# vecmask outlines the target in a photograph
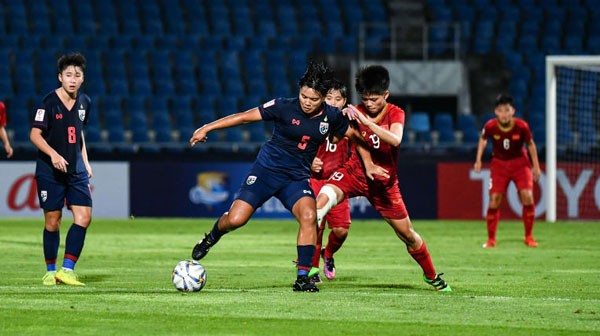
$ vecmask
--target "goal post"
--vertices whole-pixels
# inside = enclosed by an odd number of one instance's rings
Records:
[[[585,194],[582,190],[587,187],[577,179],[575,184],[568,180],[569,176],[564,174],[558,175],[558,161],[569,161],[567,165],[585,164],[596,165],[600,159],[594,157],[598,148],[597,119],[599,98],[600,56],[546,56],[546,176],[545,180],[546,212],[546,222],[557,222],[557,182],[562,178],[562,183],[566,186],[565,180],[569,182],[570,191],[577,190],[577,195],[592,198],[589,192]],[[569,217],[575,217],[578,213],[579,197],[574,204],[567,204]],[[576,173],[585,172],[591,176],[588,169],[583,168]],[[587,200],[585,206],[589,203],[593,206],[593,201]],[[590,119],[583,120],[583,116]]]

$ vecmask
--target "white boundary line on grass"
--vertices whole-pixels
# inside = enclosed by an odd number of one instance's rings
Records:
[[[496,300],[494,301],[507,300],[528,300],[537,299],[545,301],[570,302],[583,302],[600,303],[600,299],[580,299],[553,297],[538,298],[532,297],[499,296],[481,295],[456,295],[456,291],[451,293],[439,293],[439,297],[447,297],[467,299]],[[0,286],[0,291],[7,289],[33,289],[40,293],[45,292],[51,293],[55,289],[63,290],[80,289],[76,292],[86,291],[93,292],[98,291],[106,294],[129,293],[138,293],[142,294],[146,291],[132,291],[131,288],[113,288],[93,287],[89,286],[83,287],[70,287],[66,286],[54,287],[28,286]],[[428,297],[432,297],[433,291],[428,294],[402,293],[388,293],[366,292],[358,293],[351,291],[336,290],[331,293],[345,293],[354,295],[369,296]],[[247,292],[256,293],[275,293],[288,294],[288,292],[276,289],[212,289],[208,288],[201,291],[204,292],[243,293]],[[172,292],[175,294],[185,294],[194,295],[194,293],[189,293],[179,292],[174,289],[157,288],[147,289],[148,292]],[[13,292],[6,292],[3,294],[18,294]]]

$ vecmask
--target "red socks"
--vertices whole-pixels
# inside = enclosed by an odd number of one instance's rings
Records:
[[[431,280],[435,279],[437,275],[434,267],[429,253],[426,246],[424,240],[422,246],[417,250],[413,251],[409,251],[409,253],[415,261],[419,264],[423,271],[426,277]]]
[[[525,237],[529,237],[532,236],[532,233],[535,215],[535,207],[532,203],[532,205],[524,205],[522,209],[522,214],[525,230]]]
[[[488,236],[488,240],[496,241],[496,234],[499,218],[499,209],[492,209],[488,208],[486,219]]]
[[[343,244],[345,240],[345,239],[341,240],[335,236],[335,234],[331,231],[328,237],[328,242],[326,246],[325,251],[324,253],[327,258],[331,258],[335,252],[337,252]]]

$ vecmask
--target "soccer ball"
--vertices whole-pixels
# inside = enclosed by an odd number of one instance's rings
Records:
[[[196,292],[201,290],[205,286],[207,277],[204,267],[196,261],[192,260],[185,260],[178,263],[173,270],[172,275],[172,281],[176,289],[185,292]]]

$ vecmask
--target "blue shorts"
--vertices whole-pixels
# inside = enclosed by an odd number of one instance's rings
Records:
[[[279,199],[286,208],[291,212],[295,203],[302,197],[310,197],[315,198],[314,194],[309,184],[309,178],[298,180],[291,179],[287,174],[275,172],[267,169],[255,162],[241,186],[237,199],[243,200],[248,203],[256,210],[265,202],[273,196]]]
[[[85,206],[92,207],[92,201],[89,180],[86,172],[82,172],[71,174],[60,173],[56,171],[53,175],[41,174],[36,175],[37,190],[40,207],[47,211],[52,211],[62,209],[66,202],[67,206],[75,205],[76,206]]]

